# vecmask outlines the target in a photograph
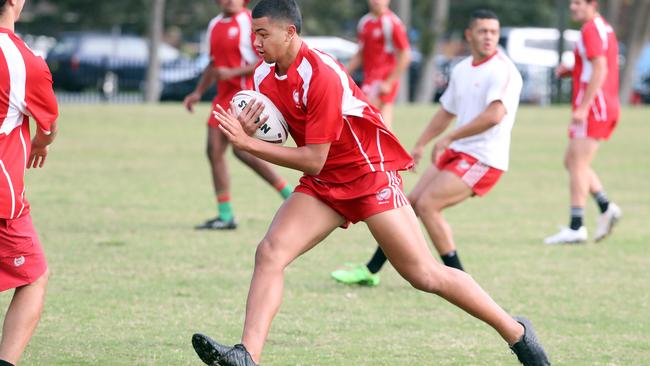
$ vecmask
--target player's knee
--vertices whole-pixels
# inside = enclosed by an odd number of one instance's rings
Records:
[[[432,216],[439,215],[441,211],[438,203],[434,200],[428,199],[422,197],[412,204],[413,208],[417,216],[421,217],[424,216]]]
[[[420,268],[415,271],[413,271],[411,275],[406,278],[413,288],[418,289],[418,290],[430,293],[439,294],[442,288],[442,283],[439,275],[436,270],[427,266],[420,266]]]
[[[266,237],[259,243],[256,251],[255,260],[255,264],[256,268],[269,269],[282,269],[285,265],[281,259],[281,253],[277,250],[278,246],[274,244],[273,239]]]

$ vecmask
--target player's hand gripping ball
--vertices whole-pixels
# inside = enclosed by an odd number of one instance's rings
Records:
[[[262,103],[264,107],[262,114],[256,123],[263,119],[264,116],[268,117],[264,123],[257,128],[254,137],[263,141],[281,145],[285,143],[288,137],[288,126],[282,114],[269,98],[262,94],[252,90],[243,90],[234,95],[232,102],[235,108],[235,113],[239,114],[253,99],[258,102]]]

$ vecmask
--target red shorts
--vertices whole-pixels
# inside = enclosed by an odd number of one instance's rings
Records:
[[[47,262],[36,232],[32,223],[31,215],[27,214],[19,218],[11,220],[0,219],[0,292],[10,289],[30,284],[34,282],[44,274],[47,269]]]
[[[381,84],[384,80],[364,80],[364,81],[361,87],[362,90],[371,101],[376,98],[379,98],[380,101],[385,104],[391,104],[395,101],[399,87],[399,81],[394,82],[390,93],[384,94],[379,94],[379,89]]]
[[[570,124],[569,127],[569,139],[590,138],[597,140],[608,140],[615,129],[617,125],[618,120],[608,121],[602,121],[597,119],[591,111],[585,123],[580,125]]]
[[[447,149],[436,163],[437,169],[450,171],[462,179],[472,190],[475,195],[483,196],[493,188],[503,173],[503,171],[489,166],[482,163],[472,156],[464,153],[455,151],[451,149]]]
[[[323,182],[306,175],[301,178],[298,186],[293,192],[300,192],[314,197],[325,203],[348,221],[343,227],[347,227],[351,223],[362,221],[376,214],[405,206],[409,203],[403,191],[402,180],[398,172],[377,172],[364,175],[350,182],[337,184]]]
[[[212,107],[208,120],[208,126],[216,128],[219,126],[219,123],[214,116],[212,112],[216,107],[216,105],[220,105],[224,109],[227,111],[230,107],[231,101],[235,94],[241,90],[236,88],[232,88],[225,90],[219,90],[217,94],[213,100]]]

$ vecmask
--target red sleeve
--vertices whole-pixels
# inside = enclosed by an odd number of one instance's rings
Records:
[[[409,49],[410,47],[407,34],[405,28],[403,24],[399,19],[395,19],[393,23],[394,23],[393,30],[393,42],[396,49],[403,50]]]
[[[603,39],[600,36],[597,27],[593,21],[586,24],[581,31],[581,35],[586,52],[586,57],[590,60],[598,56],[604,56],[606,52],[605,51]]]
[[[339,76],[332,70],[327,69],[317,76],[316,74],[311,80],[307,96],[307,113],[305,133],[305,144],[319,144],[333,142],[339,139],[343,126],[342,102],[343,90]]]
[[[50,132],[52,124],[55,122],[58,116],[58,107],[55,95],[53,89],[52,77],[49,69],[42,58],[31,55],[29,63],[26,65],[28,74],[26,82],[25,99],[27,111],[35,120],[39,128],[46,132]]]

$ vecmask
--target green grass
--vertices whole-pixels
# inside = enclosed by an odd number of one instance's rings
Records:
[[[199,365],[190,343],[191,334],[200,330],[232,344],[239,340],[255,248],[281,201],[278,194],[232,158],[233,204],[241,228],[234,232],[195,232],[191,227],[214,214],[215,206],[204,149],[206,104],[194,115],[187,115],[179,105],[149,106],[61,106],[60,132],[44,170],[28,172],[28,195],[32,204],[34,220],[49,259],[52,274],[45,311],[40,325],[24,356],[24,365]],[[650,362],[650,286],[648,281],[650,229],[650,154],[648,109],[626,109],[612,141],[603,145],[595,164],[611,196],[626,213],[614,236],[602,243],[568,247],[546,247],[540,240],[568,221],[567,177],[562,167],[569,113],[566,108],[524,108],[520,111],[513,138],[511,170],[487,197],[467,202],[447,212],[466,268],[509,312],[530,316],[556,365],[638,365]],[[382,274],[382,285],[374,289],[343,287],[329,280],[329,272],[345,262],[366,260],[375,247],[363,223],[345,231],[339,230],[318,247],[295,262],[287,271],[284,303],[274,323],[264,356],[264,365],[516,365],[515,359],[495,332],[437,297],[415,291],[389,267]],[[398,107],[395,131],[409,149],[435,107]],[[597,209],[590,202],[586,224],[592,233]],[[416,174],[404,173],[407,190],[416,182]],[[281,173],[295,183],[300,174],[283,169]],[[11,293],[0,295],[0,308],[5,309]]]

